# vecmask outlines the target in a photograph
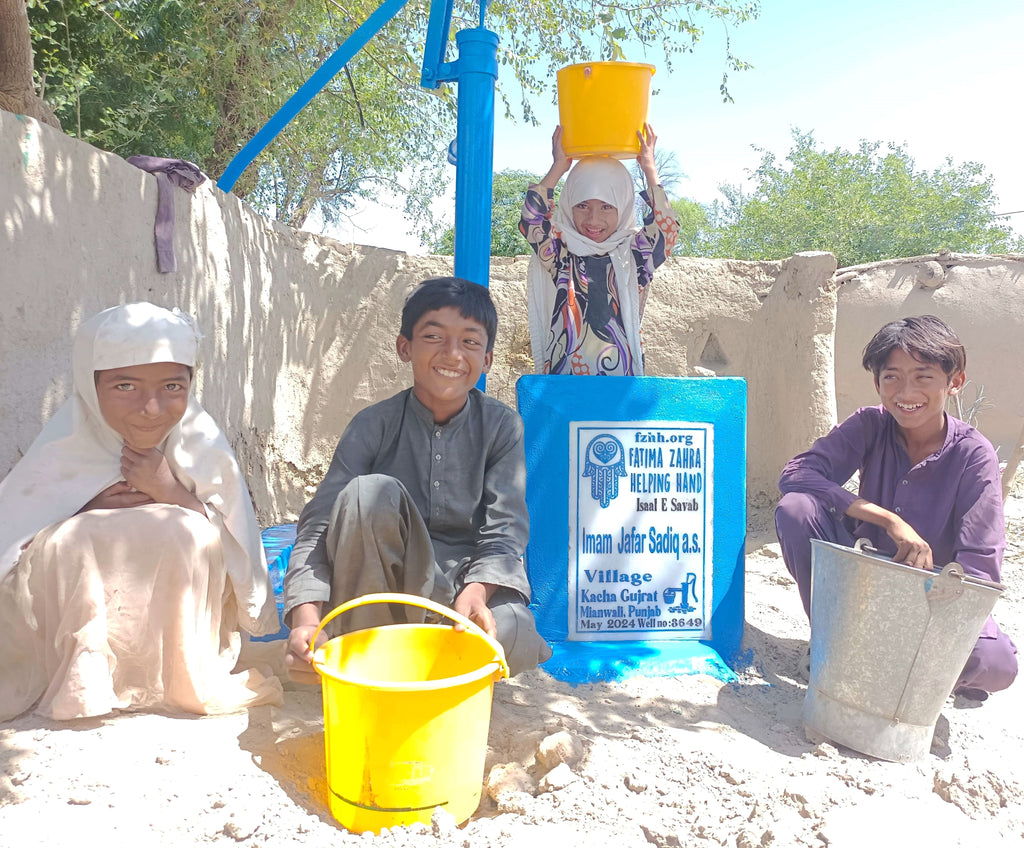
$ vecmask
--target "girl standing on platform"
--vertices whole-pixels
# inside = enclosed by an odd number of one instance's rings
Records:
[[[653,273],[671,253],[680,227],[658,178],[654,155],[656,137],[650,125],[644,125],[637,161],[646,179],[647,190],[640,195],[649,206],[642,229],[635,224],[633,179],[619,160],[601,156],[583,158],[573,167],[562,146],[562,127],[557,127],[552,138],[552,166],[540,183],[528,187],[519,228],[533,249],[528,275],[529,323],[536,372],[549,374],[644,375],[644,360],[640,326]],[[569,172],[557,206],[554,202],[554,188],[565,173]]]

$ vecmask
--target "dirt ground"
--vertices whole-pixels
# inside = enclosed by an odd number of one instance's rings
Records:
[[[733,846],[741,848],[776,846],[1020,846],[1024,827],[1024,684],[980,702],[951,697],[942,709],[930,755],[910,765],[884,762],[806,735],[799,715],[807,683],[799,669],[810,632],[794,585],[785,572],[765,516],[753,516],[746,561],[745,662],[732,684],[701,675],[667,678],[634,677],[622,683],[569,686],[538,670],[496,685],[485,776],[490,782],[477,813],[461,828],[442,814],[431,824],[390,830],[375,836],[350,834],[334,822],[327,808],[320,693],[290,686],[283,708],[261,707],[233,716],[200,719],[133,713],[58,725],[30,714],[0,725],[0,846],[63,846],[76,843],[149,846],[222,845],[265,846],[526,846]],[[1007,590],[995,609],[996,620],[1021,644],[1024,639],[1024,493],[1019,485],[1006,503],[1010,541],[1003,571]]]

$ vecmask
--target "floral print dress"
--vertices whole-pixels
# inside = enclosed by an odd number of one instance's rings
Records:
[[[554,208],[553,190],[531,185],[528,189],[522,211],[520,230],[531,246],[556,288],[553,313],[550,317],[550,334],[545,344],[546,360],[538,371],[549,374],[604,375],[633,375],[643,372],[642,363],[636,363],[628,342],[621,298],[611,259],[608,255],[580,256],[571,253],[552,223]],[[649,207],[643,225],[632,238],[631,253],[637,269],[639,313],[631,319],[639,326],[654,270],[665,262],[676,241],[680,225],[660,184],[650,192],[640,194]]]

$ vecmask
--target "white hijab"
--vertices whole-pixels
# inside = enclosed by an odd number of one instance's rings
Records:
[[[144,302],[109,308],[84,323],[76,335],[73,350],[73,394],[49,420],[21,460],[0,483],[0,578],[13,568],[20,557],[22,546],[44,527],[70,517],[98,493],[123,478],[120,471],[123,438],[106,423],[100,411],[94,380],[94,371],[161,362],[195,366],[199,335],[192,317],[175,309],[171,311]],[[160,446],[175,477],[205,505],[211,520],[220,531],[224,560],[237,601],[240,624],[257,635],[277,629],[276,611],[259,530],[250,497],[229,443],[213,420],[190,395],[187,411]]]
[[[638,230],[635,220],[635,191],[632,177],[620,161],[608,157],[596,156],[580,159],[570,171],[552,216],[552,228],[571,253],[578,256],[608,255],[611,260],[624,328],[636,375],[643,376],[643,360],[640,338],[639,294],[637,269],[632,253],[632,238]],[[529,322],[535,370],[540,374],[548,357],[546,345],[551,336],[555,291],[550,275],[544,269],[535,253],[531,258],[528,273]],[[595,242],[579,233],[573,222],[572,209],[576,204],[591,199],[597,199],[612,204],[618,212],[617,230],[603,242]]]

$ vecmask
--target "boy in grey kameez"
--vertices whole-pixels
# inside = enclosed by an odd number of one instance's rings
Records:
[[[291,629],[288,660],[293,678],[315,682],[309,642],[324,612],[354,597],[375,592],[400,592],[427,597],[453,607],[497,638],[504,647],[512,674],[535,667],[550,656],[550,650],[538,634],[528,605],[530,590],[522,558],[528,537],[522,421],[512,409],[476,390],[475,383],[490,367],[498,315],[486,288],[457,278],[438,278],[423,282],[406,300],[396,346],[400,359],[413,365],[413,387],[356,414],[341,437],[326,477],[302,513],[285,581],[285,615]],[[358,608],[342,617],[346,631],[400,621],[422,621],[422,609],[378,604]]]

